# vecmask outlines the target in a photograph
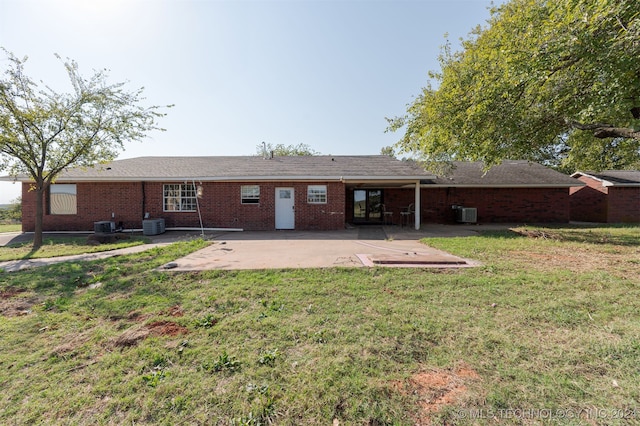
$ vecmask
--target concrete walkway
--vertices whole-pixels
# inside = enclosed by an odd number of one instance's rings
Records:
[[[197,271],[219,269],[271,269],[294,268],[352,267],[388,266],[393,267],[433,267],[444,268],[477,266],[478,262],[468,259],[462,259],[419,242],[421,238],[438,237],[467,236],[477,235],[479,230],[508,229],[508,225],[493,226],[465,225],[425,225],[421,231],[394,226],[382,227],[360,227],[336,231],[255,231],[206,233],[205,238],[213,240],[212,245],[168,264],[162,268],[178,271]],[[151,237],[152,243],[113,251],[43,259],[29,259],[5,262],[0,262],[0,269],[9,272],[56,263],[86,261],[139,252],[178,241],[201,237],[198,231],[186,232],[171,232]],[[0,234],[0,246],[30,240],[33,235],[18,233]]]

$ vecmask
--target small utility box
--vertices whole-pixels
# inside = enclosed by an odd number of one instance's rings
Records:
[[[153,235],[157,235],[161,234],[165,232],[165,221],[162,217],[157,219],[147,219],[143,220],[143,234],[147,236]]]

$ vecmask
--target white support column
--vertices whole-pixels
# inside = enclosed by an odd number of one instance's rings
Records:
[[[421,219],[420,214],[421,210],[420,189],[420,181],[418,180],[415,185],[415,196],[414,207],[415,229],[418,230],[420,229]]]

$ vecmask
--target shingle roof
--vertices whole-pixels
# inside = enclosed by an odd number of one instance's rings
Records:
[[[559,187],[584,186],[582,182],[536,163],[524,161],[506,161],[485,171],[482,162],[454,162],[450,173],[438,177],[426,171],[415,162],[398,160],[385,155],[358,156],[284,156],[265,159],[260,156],[161,157],[142,157],[120,160],[90,168],[74,168],[64,171],[58,178],[57,182],[104,181],[176,181],[192,179],[203,181],[253,180],[257,181],[276,180],[334,180],[355,181],[409,181],[420,180],[424,185],[468,187]],[[26,176],[17,179],[27,181]]]
[[[574,177],[578,177],[582,175],[594,178],[604,182],[604,186],[640,186],[640,171],[636,170],[606,170],[608,171],[594,172],[577,172],[572,175]]]
[[[582,182],[537,163],[518,160],[506,160],[499,165],[494,166],[485,172],[483,162],[453,162],[451,172],[435,179],[433,183],[440,186],[476,187],[560,187],[585,186]]]
[[[141,157],[114,161],[110,163],[92,168],[74,168],[61,173],[58,182],[98,180],[111,181],[194,179],[199,180],[266,180],[289,179],[297,180],[306,179],[399,179],[416,180],[435,177],[412,162],[397,160],[385,155],[371,156],[278,156],[266,159],[260,156],[170,157]]]

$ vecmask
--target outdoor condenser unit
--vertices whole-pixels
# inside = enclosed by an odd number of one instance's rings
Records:
[[[151,235],[157,235],[161,234],[165,232],[165,221],[162,217],[157,219],[147,219],[143,220],[143,234],[148,236]]]
[[[100,221],[98,222],[94,222],[94,232],[97,233],[114,233],[116,229],[115,224],[115,222],[111,221]]]
[[[477,223],[477,208],[471,208],[459,207],[456,212],[456,218],[457,222],[466,223]]]

